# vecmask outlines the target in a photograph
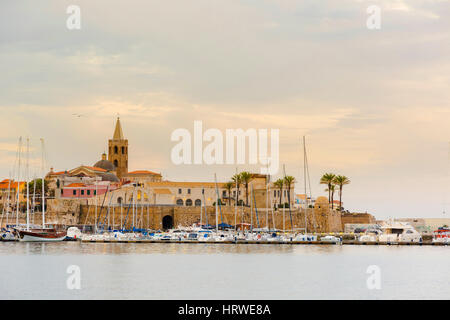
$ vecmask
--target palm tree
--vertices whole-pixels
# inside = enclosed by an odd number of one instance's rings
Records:
[[[249,202],[248,199],[248,187],[249,183],[252,178],[252,174],[251,173],[247,171],[244,171],[240,173],[241,183],[245,185],[246,193],[246,205],[247,207]]]
[[[329,187],[332,189],[325,189],[325,191],[331,192],[331,209],[334,209],[334,204],[333,200],[334,201],[335,185],[333,184]]]
[[[342,196],[343,186],[348,184],[351,182],[346,176],[338,175],[334,177],[333,182],[336,186],[339,186],[339,201],[340,209],[342,212]]]
[[[279,205],[281,208],[281,201],[282,197],[281,196],[283,191],[284,183],[285,183],[283,179],[279,179],[274,182],[274,186],[278,187],[280,191],[280,196]]]
[[[231,192],[232,188],[236,185],[231,181],[224,184],[225,189],[228,191],[228,203],[230,207],[231,205]]]
[[[335,174],[331,173],[327,173],[323,175],[320,180],[320,184],[326,184],[328,187],[329,188],[325,191],[328,191],[329,195],[328,199],[330,203],[331,201],[331,192],[332,188],[333,180],[335,176]]]
[[[240,186],[242,183],[241,179],[240,174],[236,174],[232,177],[231,181],[232,180],[237,190],[236,191],[236,204],[240,203],[239,202],[238,200],[239,198],[239,192]]]
[[[284,182],[287,187],[288,195],[288,199],[289,207],[291,206],[290,197],[290,193],[292,184],[295,183],[295,177],[291,176],[285,176],[284,178]]]

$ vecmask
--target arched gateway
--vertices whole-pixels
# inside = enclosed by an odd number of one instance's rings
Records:
[[[168,215],[167,215],[163,217],[162,222],[162,226],[164,230],[171,229],[173,228],[173,220],[172,216]]]

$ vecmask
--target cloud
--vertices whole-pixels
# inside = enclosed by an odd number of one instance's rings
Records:
[[[0,13],[0,92],[1,98],[0,173],[7,177],[15,158],[14,148],[20,135],[46,139],[49,165],[61,170],[96,162],[107,146],[107,139],[112,135],[115,117],[120,114],[126,135],[130,141],[130,168],[161,171],[173,180],[211,180],[215,171],[221,179],[227,179],[235,170],[235,166],[215,167],[177,167],[170,163],[170,133],[177,128],[192,128],[193,120],[202,120],[206,128],[280,128],[281,160],[289,171],[301,181],[302,159],[300,138],[306,134],[315,196],[322,193],[322,187],[317,182],[321,173],[331,170],[344,173],[352,179],[345,201],[349,207],[371,210],[379,217],[390,213],[424,215],[424,203],[431,206],[430,212],[441,212],[441,190],[449,183],[440,178],[446,166],[449,111],[450,62],[450,23],[448,17],[448,1],[417,0],[405,1],[307,0],[249,1],[135,1],[121,2],[80,0],[83,29],[71,32],[65,28],[66,10],[71,1],[42,1],[38,7],[33,1],[11,1],[2,3]],[[370,3],[382,6],[382,29],[374,32],[366,29],[367,7]],[[391,194],[414,200],[399,203]]]

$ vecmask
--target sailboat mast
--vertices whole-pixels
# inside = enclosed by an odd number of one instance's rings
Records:
[[[267,230],[271,229],[269,227],[269,205],[268,207],[269,192],[268,185],[270,181],[270,175],[268,169],[268,160],[267,162],[266,179],[266,226]]]
[[[19,203],[20,197],[19,199],[20,191],[20,176],[21,158],[21,153],[22,141],[22,137],[20,137],[19,139],[19,143],[18,162],[17,183],[17,186],[16,193],[17,191],[16,210],[16,227],[18,227],[19,221],[18,222],[19,213],[20,201]]]
[[[307,232],[307,219],[308,203],[307,189],[307,185],[306,162],[306,153],[305,136],[303,136],[303,153],[304,171],[304,184],[305,202],[305,235]]]
[[[252,195],[253,191],[253,185],[251,185],[251,190],[250,203],[250,207],[251,223],[251,232],[253,232],[253,199]]]
[[[237,209],[238,195],[237,191],[238,187],[238,169],[236,166],[235,177],[235,189],[236,194],[235,201],[235,231],[237,231]],[[231,196],[230,194],[229,196]]]
[[[6,227],[8,224],[9,219],[9,214],[11,203],[11,195],[10,197],[11,189],[11,177],[12,179],[11,171],[9,175],[8,190],[7,208],[6,211]]]
[[[42,153],[41,166],[42,176],[41,180],[42,194],[42,227],[45,228],[45,174],[44,155],[44,140],[45,139],[41,138],[41,145]]]
[[[215,204],[215,210],[216,226],[216,232],[218,232],[218,201],[220,200],[218,191],[217,186],[217,177],[215,172],[214,176],[215,182],[216,194],[217,198]]]
[[[203,207],[203,200],[202,203],[200,207],[200,228],[203,224],[202,223]],[[202,195],[204,192],[204,186],[202,186]]]
[[[284,194],[286,193],[286,189],[285,191],[284,189],[281,195],[282,201],[282,206],[283,222],[283,231],[284,233],[286,229],[285,226],[285,198]],[[285,175],[285,166],[283,163],[283,167],[284,177]]]
[[[29,210],[30,206],[29,197],[29,138],[27,138],[27,148],[26,167],[26,193],[27,199],[26,203],[27,209],[26,207],[27,213],[27,217],[26,221],[27,225],[27,229],[28,231],[30,227],[29,214],[30,214]]]
[[[36,205],[36,197],[35,199],[36,193],[36,185],[37,179],[35,174],[34,173],[33,186],[33,196],[32,207],[32,211],[31,209],[33,219],[32,223],[34,224],[35,211]]]

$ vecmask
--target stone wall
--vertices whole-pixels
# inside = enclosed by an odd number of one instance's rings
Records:
[[[341,218],[342,224],[342,228],[344,231],[346,223],[347,224],[375,224],[376,220],[373,215],[366,213],[344,213],[346,214],[342,214]]]
[[[95,224],[95,221],[109,225],[113,225],[117,228],[124,224],[129,229],[133,224],[139,228],[163,229],[163,218],[168,216],[174,227],[180,226],[191,226],[192,224],[200,222],[200,207],[156,206],[147,206],[138,208],[133,216],[133,209],[115,207],[110,209],[98,207],[82,205],[80,211],[80,216],[77,224]],[[283,224],[287,230],[296,229],[303,229],[305,224],[305,212],[301,209],[294,209],[289,214],[289,209],[285,209],[284,216],[282,210],[266,213],[265,209],[258,210],[258,216],[255,211],[251,213],[250,208],[246,207],[243,208],[239,207],[236,215],[234,207],[223,206],[217,217],[219,225],[222,222],[232,225],[242,223],[251,223],[252,219],[254,228],[261,227],[266,227],[268,222],[270,228],[283,229]],[[322,212],[318,214],[314,212],[316,210],[309,209],[307,213],[308,232],[338,232],[342,231],[341,226],[340,214],[335,211],[329,210],[328,214]],[[210,206],[206,208],[207,215],[205,216],[205,208],[202,209],[201,223],[215,225],[216,221],[215,207]]]
[[[117,228],[125,224],[128,229],[133,225],[140,228],[162,229],[164,217],[172,222],[173,226],[189,226],[200,221],[200,210],[202,210],[202,224],[208,223],[214,226],[216,222],[215,206],[206,206],[207,218],[204,212],[205,208],[176,206],[150,206],[138,207],[136,212],[133,216],[133,210],[126,207],[106,207],[87,205],[85,200],[74,200],[50,199],[47,204],[46,222],[70,225],[92,225],[96,223],[113,225]],[[297,229],[305,229],[305,209],[292,209],[290,214],[289,209],[280,209],[266,213],[266,209],[258,209],[258,215],[248,207],[238,207],[236,216],[234,206],[222,206],[218,218],[219,223],[223,222],[232,225],[236,223],[253,223],[254,228],[261,227],[266,227],[268,222],[270,228],[283,229],[283,224],[286,230]],[[339,232],[343,230],[340,213],[323,207],[311,209],[306,211],[307,228],[309,232]],[[41,214],[35,213],[35,223],[41,223]],[[26,223],[26,215],[22,213],[18,222]],[[15,216],[9,218],[10,223],[15,223]]]

